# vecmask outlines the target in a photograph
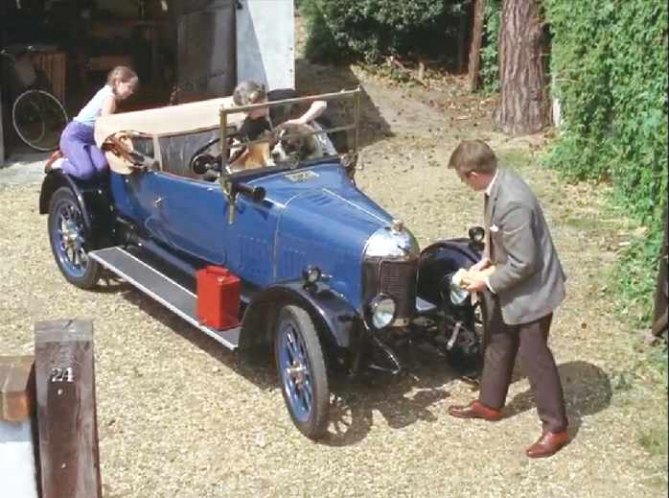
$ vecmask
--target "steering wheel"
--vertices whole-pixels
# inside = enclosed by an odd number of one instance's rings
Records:
[[[202,157],[202,152],[206,150],[213,145],[220,142],[220,137],[216,137],[211,139],[197,149],[192,155],[189,160],[188,165],[189,170],[193,170],[196,160],[197,159]],[[209,155],[210,157],[214,158],[216,163],[220,165],[220,153],[217,157]]]

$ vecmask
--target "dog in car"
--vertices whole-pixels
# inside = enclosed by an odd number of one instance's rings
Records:
[[[325,155],[324,147],[319,137],[314,133],[315,129],[306,124],[302,124],[290,122],[286,122],[274,128],[276,141],[271,151],[271,156],[274,162],[290,162],[297,163],[306,160],[319,158]]]

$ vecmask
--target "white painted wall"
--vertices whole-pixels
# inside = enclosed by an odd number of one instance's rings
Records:
[[[37,491],[35,465],[31,424],[29,420],[19,423],[0,421],[0,496],[10,498],[38,498]]]
[[[280,88],[295,88],[294,39],[294,0],[240,0],[242,8],[236,11],[237,57],[237,81],[252,80],[266,85],[269,90]]]

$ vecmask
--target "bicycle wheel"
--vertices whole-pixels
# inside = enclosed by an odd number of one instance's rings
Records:
[[[55,96],[43,90],[30,89],[24,92],[15,100],[12,109],[12,120],[14,128],[19,138],[31,148],[41,151],[49,151],[57,148],[61,133],[67,123],[68,119],[65,109]]]

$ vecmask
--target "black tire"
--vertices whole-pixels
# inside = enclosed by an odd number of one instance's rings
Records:
[[[73,192],[67,187],[59,187],[52,196],[49,204],[48,225],[49,240],[54,258],[59,269],[67,281],[76,286],[83,289],[91,289],[98,283],[102,269],[101,265],[88,257],[87,253],[90,249],[90,234],[86,228],[84,223],[82,210]]]
[[[274,332],[274,350],[277,369],[283,397],[294,424],[307,437],[315,440],[324,436],[327,430],[330,394],[324,356],[313,320],[305,310],[295,305],[287,305],[280,309]],[[291,348],[289,336],[296,340]]]
[[[24,92],[17,97],[12,106],[12,123],[15,131],[20,140],[33,149],[40,151],[51,151],[58,147],[60,136],[68,121],[67,113],[58,99],[49,92],[42,90],[31,89]]]

